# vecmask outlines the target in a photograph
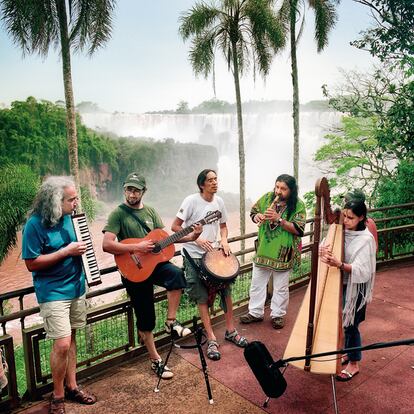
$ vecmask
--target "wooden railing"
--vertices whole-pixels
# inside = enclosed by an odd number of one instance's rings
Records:
[[[0,294],[0,326],[3,334],[0,338],[0,344],[9,366],[9,385],[0,394],[0,411],[19,406],[22,396],[28,400],[35,400],[52,389],[50,372],[47,361],[52,341],[46,339],[42,323],[36,326],[26,327],[28,319],[39,313],[39,307],[25,307],[25,298],[34,293],[34,287],[30,286],[16,291]],[[145,348],[140,346],[137,339],[133,313],[129,300],[125,297],[108,304],[89,309],[86,329],[78,334],[78,378],[82,379],[100,372],[107,367],[117,364],[145,352]],[[402,233],[414,240],[414,213],[383,217],[376,219],[381,249],[378,255],[378,265],[389,264],[414,258],[414,243],[409,243],[407,250],[395,249],[400,243],[395,243]],[[245,261],[233,289],[239,295],[234,301],[235,308],[240,310],[247,305],[252,265],[251,257],[254,250],[253,241],[257,236],[256,232],[229,239],[229,243],[239,243],[244,239],[251,246],[235,253],[238,256],[243,256]],[[307,222],[307,229],[302,250],[302,264],[291,280],[292,289],[308,282],[312,264],[311,253],[314,248],[313,226],[314,220],[310,218]],[[123,285],[119,283],[114,285],[98,289],[88,293],[86,298],[93,299],[114,292],[123,292]],[[158,322],[165,319],[166,291],[155,292]],[[189,327],[196,309],[192,305],[185,304],[180,307],[178,318]],[[19,323],[22,339],[22,346],[14,344],[13,338],[8,332],[8,325]],[[414,203],[371,210],[370,214],[388,212],[397,209],[414,210]],[[165,344],[169,340],[161,324],[154,330],[157,345]],[[19,310],[5,315],[6,302],[13,299],[19,302]],[[212,311],[213,324],[223,318],[222,312],[216,306]],[[101,270],[101,277],[118,271],[116,266]],[[404,220],[410,222],[402,225],[390,225],[397,220]],[[116,331],[116,338],[108,339],[107,332]],[[20,367],[24,360],[24,372],[16,368],[18,359]],[[26,387],[22,382],[18,378],[25,377]]]

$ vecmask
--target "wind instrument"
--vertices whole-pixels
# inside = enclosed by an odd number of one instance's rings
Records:
[[[272,209],[278,206],[280,199],[279,195],[276,195],[276,196],[269,207],[268,208],[268,209]],[[265,221],[267,221],[267,220],[263,220],[259,225],[259,226],[263,224],[264,224]],[[277,207],[276,210],[278,212],[279,212]]]

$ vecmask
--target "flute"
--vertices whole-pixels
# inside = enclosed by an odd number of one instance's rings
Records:
[[[268,209],[272,209],[278,204],[279,200],[279,195],[276,195],[275,199],[273,200],[271,204],[268,208]],[[259,226],[263,224],[264,224],[265,221],[267,221],[267,220],[263,220],[259,225]]]

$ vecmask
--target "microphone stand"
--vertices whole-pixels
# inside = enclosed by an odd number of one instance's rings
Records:
[[[270,365],[279,368],[284,367],[290,362],[301,360],[308,358],[315,358],[319,357],[346,353],[356,351],[365,351],[369,350],[385,348],[397,346],[408,345],[414,345],[414,338],[410,338],[412,339],[407,339],[398,341],[386,342],[375,343],[364,346],[358,347],[346,348],[338,350],[308,355],[296,357],[291,357],[287,359],[281,359]]]
[[[295,357],[291,357],[286,359],[281,359],[272,363],[269,367],[274,367],[278,369],[284,367],[286,368],[288,363],[291,362],[305,359],[309,359],[326,356],[332,355],[343,354],[350,352],[357,351],[366,351],[376,349],[386,348],[390,347],[408,345],[414,345],[414,338],[410,338],[412,339],[407,339],[398,341],[384,342],[375,343],[364,346],[359,347],[345,348],[338,350],[314,354]],[[331,379],[333,396],[335,413],[338,413],[334,375],[331,375]],[[270,397],[267,397],[263,405],[265,407],[267,407]]]
[[[158,393],[162,375],[165,365],[167,365],[168,360],[172,351],[173,347],[185,349],[190,349],[197,348],[198,350],[202,368],[206,385],[209,400],[209,404],[213,404],[214,402],[212,395],[211,387],[209,381],[207,364],[204,355],[202,347],[206,342],[207,340],[206,338],[203,342],[203,336],[205,337],[203,330],[201,326],[197,326],[197,318],[195,315],[193,318],[193,333],[196,340],[196,344],[186,345],[182,345],[176,344],[174,338],[175,338],[173,330],[171,330],[171,341],[169,350],[167,355],[161,372],[160,372],[158,381],[156,386],[154,392]]]

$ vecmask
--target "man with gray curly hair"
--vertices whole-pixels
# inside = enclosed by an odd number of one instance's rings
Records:
[[[49,412],[57,414],[65,414],[64,398],[84,404],[93,404],[97,400],[95,396],[79,388],[76,381],[76,329],[86,326],[85,277],[80,256],[86,252],[86,243],[77,241],[70,215],[75,211],[79,200],[73,179],[65,176],[51,176],[44,181],[35,199],[23,232],[22,256],[28,270],[32,272],[34,287],[47,337],[54,341],[50,357],[50,363],[54,388],[51,398]]]

